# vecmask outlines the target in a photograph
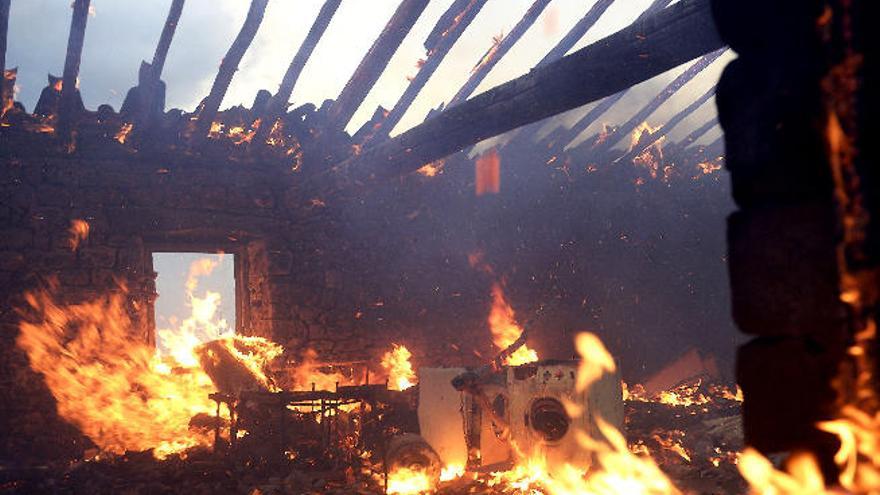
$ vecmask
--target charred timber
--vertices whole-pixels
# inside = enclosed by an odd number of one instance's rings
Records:
[[[339,129],[345,128],[381,75],[405,38],[428,5],[428,0],[403,0],[393,15],[360,63],[329,111],[329,121]]]
[[[543,58],[536,66],[536,68],[557,61],[566,55],[589,31],[598,21],[605,12],[614,2],[614,0],[598,0],[591,8]]]
[[[704,56],[672,81],[646,105],[613,132],[603,144],[597,147],[597,151],[601,153],[609,150],[621,139],[628,135],[642,123],[662,105],[722,55],[726,49],[721,49]]]
[[[79,73],[90,4],[90,0],[75,0],[74,4],[63,75],[63,82],[59,107],[59,115],[58,132],[63,142],[70,142],[71,134],[75,120],[79,117],[78,94],[77,81]]]
[[[11,0],[0,0],[0,74],[3,78],[0,82],[0,105],[6,104],[8,98],[7,91],[7,84],[5,79],[8,27],[9,15],[11,4]]]
[[[699,98],[693,102],[670,119],[659,129],[639,141],[639,143],[628,153],[617,160],[625,162],[633,159],[649,147],[665,136],[682,121],[693,113],[715,95],[716,86],[713,86]]]
[[[723,46],[713,22],[710,3],[706,0],[684,0],[648,18],[562,59],[484,93],[382,144],[366,150],[360,155],[337,166],[337,170],[347,170],[358,180],[394,177],[414,171],[426,163],[446,156],[478,142],[516,128],[566,111],[619,92]]]
[[[372,138],[377,142],[384,141],[403,116],[434,73],[450,50],[483,7],[488,0],[459,0],[454,3],[441,18],[426,41],[425,47],[428,51],[427,58],[398,101],[385,118]]]
[[[162,32],[153,57],[152,64],[153,76],[157,82],[161,77],[169,50],[184,8],[185,0],[173,0]]]
[[[283,78],[278,91],[267,106],[265,114],[261,116],[263,125],[259,127],[256,141],[261,143],[265,141],[276,119],[286,112],[294,88],[308,61],[326,30],[340,5],[342,0],[326,0],[302,44],[290,64]]]
[[[267,5],[269,0],[252,0],[246,19],[239,33],[222,61],[217,75],[214,81],[210,92],[201,106],[192,137],[197,142],[206,138],[240,62],[253,40],[262,22]]]
[[[465,83],[450,101],[446,108],[454,106],[466,100],[477,88],[495,66],[531,27],[549,4],[551,0],[536,0],[507,36],[490,48],[478,63]]]
[[[686,148],[698,140],[719,124],[718,118],[714,117],[696,129],[679,142],[682,148]]]

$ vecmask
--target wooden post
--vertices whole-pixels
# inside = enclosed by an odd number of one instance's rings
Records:
[[[403,0],[383,30],[364,57],[338,97],[331,106],[328,117],[331,124],[340,129],[345,128],[387,66],[397,49],[428,5],[428,0]]]
[[[378,146],[364,150],[361,154],[334,167],[336,172],[350,172],[355,180],[369,181],[378,178],[390,178],[409,173],[432,161],[456,152],[468,146],[526,124],[538,121],[618,92],[724,46],[715,28],[709,0],[682,0],[662,12],[548,65],[479,95]]]
[[[217,75],[213,83],[211,91],[204,101],[199,113],[192,138],[197,142],[206,138],[224,97],[232,80],[240,62],[253,40],[262,21],[269,0],[252,0],[246,19],[239,33],[222,61]]]
[[[565,56],[587,33],[598,21],[605,12],[614,2],[614,0],[598,0],[591,8],[543,58],[535,67],[537,68],[558,60]]]
[[[372,138],[377,142],[384,141],[402,118],[420,92],[427,83],[442,61],[485,4],[487,0],[458,0],[446,12],[427,39],[425,45],[428,52],[427,58],[398,101],[385,118]],[[448,24],[440,24],[446,19],[452,19]],[[462,10],[452,10],[458,8]]]
[[[646,105],[635,114],[626,122],[615,129],[604,142],[596,147],[596,152],[601,153],[609,150],[618,142],[627,136],[640,125],[664,103],[675,94],[686,84],[692,80],[722,55],[727,50],[724,48],[704,56],[672,81]]]
[[[494,67],[530,28],[549,4],[551,0],[536,0],[507,36],[488,50],[475,67],[468,79],[446,106],[447,110],[467,99],[476,89]]]
[[[90,0],[75,0],[73,4],[73,11],[63,74],[63,83],[59,107],[58,133],[63,142],[70,144],[75,120],[79,118],[78,112],[77,97],[78,90],[77,86],[85,34],[89,12]]]
[[[6,71],[6,63],[7,43],[9,15],[11,6],[11,0],[0,0],[0,112],[5,112],[5,105],[7,100],[13,96],[7,94],[7,82],[5,77]],[[11,93],[11,88],[8,89]]]
[[[330,23],[342,0],[326,0],[302,44],[290,64],[283,78],[278,91],[270,101],[264,113],[260,116],[262,123],[257,132],[255,142],[261,143],[265,141],[274,124],[274,120],[286,111],[294,88],[307,62]]]

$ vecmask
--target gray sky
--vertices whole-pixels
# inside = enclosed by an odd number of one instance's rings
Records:
[[[89,19],[81,72],[81,89],[87,107],[94,108],[105,102],[118,109],[127,90],[135,84],[140,60],[150,60],[172,0],[92,0],[93,14]],[[167,106],[190,110],[207,94],[221,60],[241,26],[250,0],[188,0],[162,77],[168,84]],[[335,98],[398,4],[400,0],[344,0],[298,83],[292,98],[295,104]],[[19,66],[19,100],[32,109],[49,73],[61,75],[71,13],[70,0],[12,0],[7,66]],[[271,0],[258,36],[245,57],[223,104],[250,104],[259,89],[275,89],[324,0]],[[429,110],[452,97],[496,36],[509,31],[534,0],[490,0],[456,45],[394,132],[402,131],[422,121]],[[540,19],[491,73],[476,93],[526,73],[592,5],[595,0],[553,0]],[[356,130],[380,104],[390,109],[408,84],[407,77],[416,74],[416,62],[425,55],[422,42],[441,14],[454,0],[433,0],[349,126],[350,131]],[[576,50],[629,24],[652,0],[617,0],[598,24],[577,46]],[[648,120],[653,125],[661,123],[702,93],[716,80],[729,55],[716,62]],[[636,88],[601,120],[614,123],[622,122],[657,93],[662,86],[684,68],[678,68]],[[683,136],[715,114],[712,101],[672,132],[674,140]],[[558,122],[573,121],[587,110],[588,106],[565,114]],[[715,139],[717,130],[705,139]]]

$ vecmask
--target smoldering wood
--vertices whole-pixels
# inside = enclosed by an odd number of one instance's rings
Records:
[[[644,106],[627,121],[615,129],[602,144],[597,146],[597,151],[601,152],[609,150],[618,142],[626,137],[674,95],[722,55],[727,50],[724,48],[703,56],[695,63],[689,67],[666,86],[649,103]]]
[[[393,129],[399,122],[459,38],[487,2],[487,0],[459,0],[454,3],[441,18],[425,42],[425,47],[428,51],[428,56],[419,70],[395,105],[390,111],[374,134],[371,141],[380,142],[386,140]]]
[[[0,107],[2,107],[10,96],[8,93],[12,89],[7,90],[7,84],[5,78],[8,29],[9,16],[11,5],[11,0],[0,0],[0,77],[4,77],[0,84]]]
[[[700,97],[679,112],[670,119],[659,129],[652,133],[643,135],[638,144],[628,153],[616,161],[628,162],[633,159],[649,147],[665,136],[682,121],[689,116],[714,96],[717,85],[714,85]]]
[[[62,141],[69,141],[74,122],[79,116],[77,78],[78,80],[90,4],[90,0],[74,0],[73,9],[63,76],[63,83],[59,107],[59,117],[57,130]]]
[[[360,63],[331,107],[328,116],[329,121],[335,128],[344,129],[360,106],[383,72],[405,38],[428,5],[428,0],[403,0],[395,12]]]
[[[468,98],[477,88],[495,66],[531,27],[549,4],[551,0],[536,0],[529,8],[520,20],[508,34],[497,45],[493,45],[475,67],[469,78],[449,102],[447,108],[457,105]]]
[[[252,0],[246,19],[240,31],[227,52],[221,63],[220,67],[209,94],[202,103],[192,136],[193,140],[197,142],[206,138],[240,62],[253,40],[262,22],[269,0]]]
[[[590,9],[566,34],[539,62],[535,67],[540,67],[558,60],[565,56],[589,31],[599,20],[604,13],[614,2],[614,0],[598,0]]]
[[[185,0],[173,0],[155,51],[152,62],[153,75],[156,80],[160,79],[163,71],[167,56],[175,34],[185,4]]]
[[[264,142],[272,128],[274,121],[286,111],[294,88],[311,55],[328,27],[342,0],[326,0],[320,10],[307,35],[290,64],[284,76],[277,92],[269,102],[265,114],[260,116],[264,125],[260,126],[257,132],[255,141],[259,143]]]
[[[394,177],[414,171],[424,165],[488,138],[586,104],[651,78],[683,63],[722,47],[723,43],[715,29],[710,3],[706,0],[684,0],[655,15],[576,52],[562,59],[484,93],[382,144],[366,150],[358,156],[335,167],[335,171],[350,173],[357,180]]]

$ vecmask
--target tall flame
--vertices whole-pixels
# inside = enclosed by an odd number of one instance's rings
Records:
[[[384,354],[381,361],[381,365],[388,374],[389,380],[389,388],[393,390],[405,390],[415,385],[417,379],[410,360],[412,356],[411,352],[403,345],[393,344],[393,348]]]
[[[71,250],[76,251],[81,243],[88,238],[90,231],[90,225],[87,221],[80,219],[75,219],[71,221],[71,226],[68,230],[70,237],[68,241]]]
[[[488,321],[493,337],[494,344],[500,349],[505,349],[517,341],[524,330],[516,324],[514,311],[505,298],[502,284],[495,282],[492,287],[493,304],[488,317]],[[537,352],[524,344],[505,360],[507,365],[516,366],[533,362],[538,360]]]

